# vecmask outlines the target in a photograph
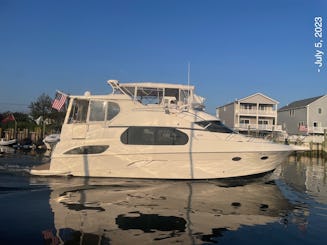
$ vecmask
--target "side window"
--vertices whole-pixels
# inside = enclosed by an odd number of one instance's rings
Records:
[[[85,123],[86,121],[89,103],[89,101],[88,100],[80,99],[74,99],[73,102],[72,107],[71,109],[68,123]]]
[[[183,145],[187,144],[188,140],[188,136],[184,133],[174,128],[164,127],[129,127],[121,136],[121,140],[123,144],[142,145]]]
[[[224,133],[233,133],[234,131],[223,124],[221,121],[217,120],[212,120],[214,121],[199,121],[194,123],[202,127],[206,130],[213,132]],[[242,124],[248,124],[249,122],[249,120],[245,119],[241,119],[240,122]]]
[[[119,115],[120,109],[120,108],[118,104],[114,102],[108,102],[107,113],[107,121],[109,121],[113,119],[118,113]]]
[[[64,153],[65,154],[98,154],[102,153],[108,149],[109,147],[109,145],[92,145],[88,146],[82,146],[71,149]]]
[[[104,101],[90,101],[90,112],[89,121],[104,121],[105,117],[106,102]]]

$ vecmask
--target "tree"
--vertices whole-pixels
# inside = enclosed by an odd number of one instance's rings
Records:
[[[29,106],[29,107],[31,111],[30,113],[33,118],[36,119],[40,117],[41,116],[44,118],[48,118],[52,111],[52,100],[50,96],[44,93],[40,95],[35,102],[31,102],[31,103]]]
[[[31,102],[31,103],[29,107],[31,111],[30,114],[34,120],[35,120],[41,116],[42,116],[42,125],[44,122],[44,120],[49,119],[51,122],[51,124],[47,126],[47,130],[50,130],[59,131],[64,120],[64,119],[66,112],[64,108],[64,111],[59,112],[53,109],[52,108],[52,98],[44,93],[43,94],[39,96],[35,102]]]

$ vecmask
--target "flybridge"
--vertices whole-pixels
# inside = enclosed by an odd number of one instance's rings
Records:
[[[173,104],[177,107],[185,107],[190,106],[194,109],[203,110],[205,106],[204,105],[205,98],[199,96],[194,93],[194,86],[176,84],[156,83],[145,82],[135,83],[127,83],[121,84],[116,80],[109,80],[108,83],[112,88],[114,94],[124,94],[130,96],[134,100],[146,105],[151,104],[165,105],[169,104],[169,105]]]

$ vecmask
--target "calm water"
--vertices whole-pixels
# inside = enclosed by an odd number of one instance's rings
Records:
[[[40,155],[7,152],[0,156],[0,244],[7,244],[324,244],[327,240],[327,167],[326,160],[315,158],[291,158],[270,176],[253,180],[241,180],[233,182],[207,181],[161,181],[87,178],[45,178],[29,176],[26,172],[33,164],[40,163],[46,159]]]

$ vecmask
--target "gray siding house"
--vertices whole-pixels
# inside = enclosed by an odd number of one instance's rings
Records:
[[[293,135],[323,134],[325,129],[327,129],[327,95],[323,95],[315,97],[292,102],[288,105],[283,107],[278,110],[278,122],[288,134]]]
[[[231,128],[240,132],[245,132],[254,131],[264,133],[268,133],[274,131],[281,131],[282,128],[281,125],[277,125],[277,109],[278,101],[272,99],[265,95],[261,93],[257,93],[241,99],[237,100],[233,102],[216,108],[216,114],[219,119],[227,126]]]

